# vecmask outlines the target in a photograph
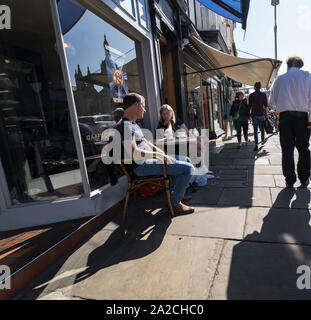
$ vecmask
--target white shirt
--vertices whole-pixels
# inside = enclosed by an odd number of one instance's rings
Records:
[[[269,104],[276,107],[276,112],[293,111],[298,111],[311,112],[311,75],[308,71],[303,71],[297,68],[290,68],[287,73],[278,77],[275,82],[271,91],[269,99]]]

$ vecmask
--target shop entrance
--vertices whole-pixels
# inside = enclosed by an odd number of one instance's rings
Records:
[[[177,114],[176,109],[176,101],[175,88],[174,75],[173,62],[171,41],[166,38],[162,35],[160,39],[161,58],[163,77],[164,99],[166,104],[169,104],[174,110],[175,114]]]
[[[205,82],[205,90],[207,99],[208,109],[208,119],[210,131],[210,136],[212,139],[217,137],[223,133],[222,116],[221,90],[220,86],[214,82],[208,83]],[[205,92],[204,95],[205,97]]]

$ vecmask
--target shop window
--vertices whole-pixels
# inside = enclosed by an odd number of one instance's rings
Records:
[[[20,1],[5,0],[1,4],[9,5],[12,15],[12,29],[0,31],[0,154],[11,198],[13,204],[45,200],[50,200],[83,193],[82,182],[71,125],[62,71],[58,54],[56,48],[56,40],[52,20],[49,1],[36,0]]]
[[[212,93],[213,110],[214,128],[215,132],[221,128],[221,123],[220,114],[221,116],[220,108],[221,108],[219,96],[219,89],[218,85],[214,84],[211,85]]]
[[[206,127],[204,123],[204,112],[202,103],[201,92],[201,81],[202,81],[200,73],[192,74],[195,70],[185,65],[185,68],[187,75],[185,80],[187,85],[187,91],[188,103],[187,110],[189,122],[189,128],[195,128],[199,130]]]
[[[81,136],[91,190],[97,189],[111,182],[111,168],[104,165],[101,160],[101,147],[99,143],[104,132],[115,125],[115,120],[113,116],[115,109],[122,107],[123,97],[130,92],[141,93],[140,82],[138,70],[135,42],[124,34],[88,10],[77,16],[77,19],[72,19],[72,26],[63,31],[64,41],[69,68],[72,87],[79,124]],[[62,21],[68,17],[61,12],[62,8],[59,6],[61,25],[68,25]],[[116,168],[116,174],[120,174]]]

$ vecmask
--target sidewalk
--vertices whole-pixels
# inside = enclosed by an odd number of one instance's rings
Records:
[[[285,185],[281,167],[281,153],[277,135],[273,135],[258,153],[252,152],[255,144],[251,143],[238,151],[236,139],[223,143],[218,140],[216,146],[211,150],[210,167],[217,175],[217,179],[210,181],[208,185],[191,194],[193,198],[190,204],[196,208],[195,214],[184,216],[177,216],[171,219],[165,208],[166,200],[163,194],[151,199],[139,199],[129,205],[130,231],[126,239],[122,238],[120,231],[121,212],[103,228],[45,272],[40,278],[18,298],[23,299],[139,299],[183,299],[188,300],[201,299],[311,299],[311,290],[298,290],[296,285],[298,265],[311,265],[310,189],[283,190]]]

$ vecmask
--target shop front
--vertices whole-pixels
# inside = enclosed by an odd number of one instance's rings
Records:
[[[115,124],[113,116],[114,110],[122,105],[124,95],[129,92],[137,92],[145,96],[149,107],[143,126],[152,129],[157,125],[150,119],[155,119],[159,103],[158,88],[154,86],[155,80],[152,36],[150,32],[148,9],[145,1],[124,1],[118,5],[114,1],[34,0],[14,2],[4,1],[10,8],[12,16],[12,29],[0,31],[0,161],[0,231],[9,230],[73,219],[102,213],[123,199],[126,188],[126,180],[117,170],[115,174],[120,178],[116,186],[111,186],[111,171],[100,160],[101,150],[98,143],[103,132]],[[24,13],[31,12],[31,17]]]
[[[198,130],[205,129],[209,129],[209,138],[214,139],[220,136],[223,132],[222,111],[223,91],[220,79],[220,75],[217,71],[205,72],[204,70],[213,69],[213,61],[209,60],[195,45],[194,43],[190,42],[184,49],[183,53],[185,62],[184,69],[186,94],[187,98],[187,109],[188,123],[190,128],[195,128]]]
[[[223,122],[222,118],[223,116],[222,112],[223,108],[223,87],[220,81],[218,81],[214,78],[208,78],[203,81],[203,93],[204,101],[206,101],[209,118],[210,139],[216,139],[224,133],[223,126]]]

